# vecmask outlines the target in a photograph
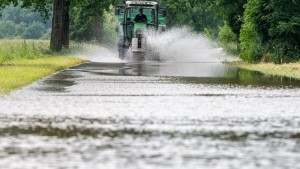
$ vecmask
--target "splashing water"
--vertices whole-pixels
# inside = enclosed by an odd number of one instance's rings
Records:
[[[147,39],[149,46],[150,50],[159,55],[161,61],[182,62],[221,62],[229,59],[223,55],[222,48],[218,47],[216,43],[213,42],[209,39],[203,35],[199,34],[193,33],[190,28],[184,27],[182,28],[173,28],[168,31],[161,34],[156,34],[152,32],[147,32]]]
[[[232,60],[236,59],[224,55],[222,48],[208,38],[203,35],[192,32],[190,28],[186,27],[181,28],[173,28],[163,33],[159,34],[152,31],[146,32],[147,41],[149,50],[147,54],[147,60],[157,60],[159,56],[159,60],[164,62],[199,62],[206,63],[211,62],[218,63],[223,62],[228,60]],[[106,47],[89,44],[84,44],[85,51],[78,52],[73,54],[78,57],[89,60],[95,62],[106,62],[117,63],[122,62],[118,57],[117,49],[106,48]]]
[[[84,44],[83,43],[85,51],[75,52],[71,55],[84,59],[89,60],[93,62],[99,62],[116,63],[121,62],[121,61],[118,57],[118,52],[116,49],[112,49],[97,45],[89,44]]]

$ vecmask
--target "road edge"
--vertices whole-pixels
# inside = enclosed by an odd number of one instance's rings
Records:
[[[73,66],[84,63],[89,62],[88,60],[82,59],[77,57],[63,56],[53,56],[51,57],[46,57],[34,59],[25,59],[13,60],[4,64],[0,66],[0,95],[8,95],[13,91],[21,88],[55,73]]]
[[[282,76],[291,78],[300,79],[300,62],[294,63],[283,64],[265,63],[261,63],[253,64],[242,61],[236,61],[232,62],[228,62],[229,65],[239,67],[237,68],[245,69],[253,71],[257,71],[267,75],[278,76]]]

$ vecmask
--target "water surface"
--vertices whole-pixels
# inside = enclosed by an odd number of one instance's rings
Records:
[[[39,168],[67,168],[148,169],[188,169],[201,168],[224,169],[257,169],[262,168],[275,169],[300,168],[300,98],[299,81],[287,78],[265,76],[257,72],[251,72],[219,63],[146,62],[142,63],[99,63],[93,62],[80,65],[60,72],[22,89],[14,92],[9,96],[1,96],[0,101],[0,168],[20,168],[24,169]]]

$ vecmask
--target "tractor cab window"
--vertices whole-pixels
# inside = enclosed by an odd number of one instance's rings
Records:
[[[136,7],[132,7],[134,8],[131,8],[127,14],[127,21],[134,21],[135,18],[138,14],[139,16],[139,10],[142,9],[143,9],[143,13],[146,17],[147,19],[147,23],[151,24],[151,23],[153,24],[155,20],[156,16],[155,13],[156,15],[155,9],[151,8]]]

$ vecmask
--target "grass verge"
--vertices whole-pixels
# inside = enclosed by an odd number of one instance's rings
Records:
[[[83,62],[82,59],[70,57],[63,56],[61,57],[50,57],[46,58],[28,59],[23,59],[13,60],[8,62],[4,65],[0,66],[0,93],[8,93],[13,90],[29,84],[51,74],[69,67]]]
[[[51,53],[48,48],[49,48],[49,41],[40,41],[32,40],[28,41],[20,40],[0,40],[0,94],[6,94],[14,90],[27,85],[44,77],[52,74],[56,72],[86,61],[82,59],[73,57],[66,56],[71,49],[69,49],[60,53]]]
[[[230,65],[233,65],[241,68],[250,70],[254,71],[258,71],[265,74],[279,76],[283,76],[287,77],[300,79],[300,62],[294,63],[284,64],[278,65],[280,64],[265,63],[251,64],[244,62],[231,62]]]

